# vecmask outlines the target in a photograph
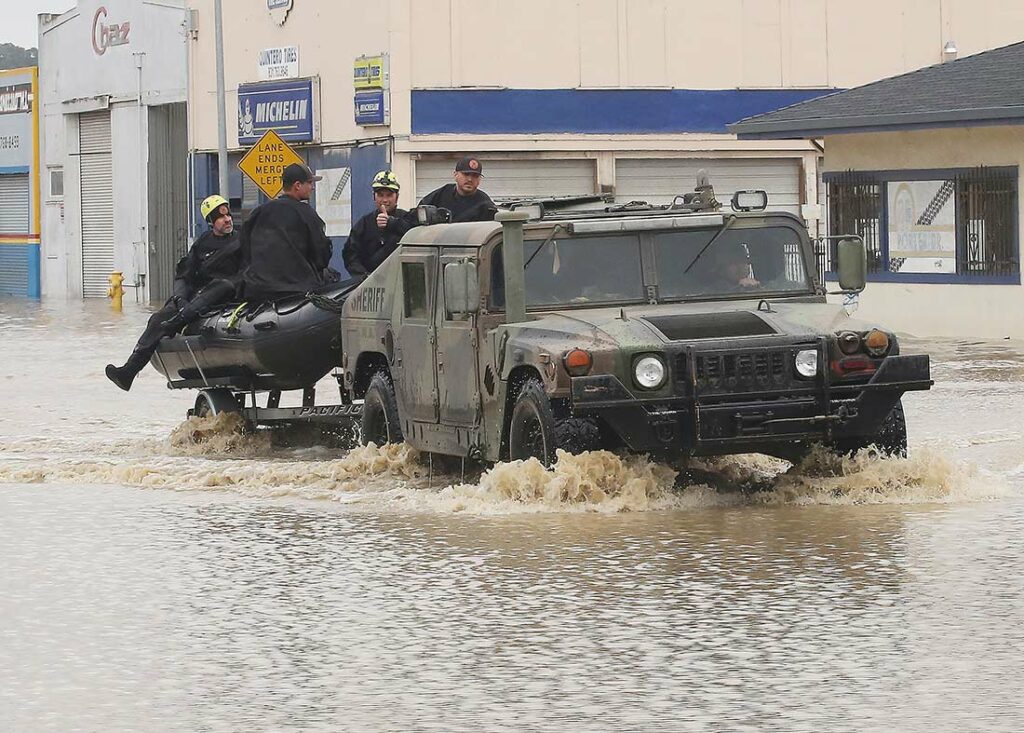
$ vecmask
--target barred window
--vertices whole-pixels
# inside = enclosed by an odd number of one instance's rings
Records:
[[[851,172],[827,175],[830,235],[857,234],[864,238],[867,252],[869,279],[935,281],[990,281],[994,278],[1019,277],[1020,269],[1017,236],[1017,168],[979,168],[966,170]],[[832,271],[837,241],[817,245],[819,273],[822,277]]]

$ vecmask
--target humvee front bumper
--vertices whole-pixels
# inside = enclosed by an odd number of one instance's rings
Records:
[[[788,354],[777,359],[763,353],[689,352],[676,357],[671,368],[672,395],[647,398],[630,391],[613,375],[574,377],[571,381],[571,404],[575,415],[598,417],[630,448],[637,451],[703,455],[761,451],[781,444],[875,435],[904,392],[929,389],[932,383],[928,355],[888,356],[869,379],[855,384],[832,378],[826,361],[818,376],[804,381],[792,373]]]

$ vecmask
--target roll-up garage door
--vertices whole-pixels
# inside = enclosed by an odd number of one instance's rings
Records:
[[[760,189],[768,192],[768,209],[786,211],[800,215],[800,161],[796,159],[634,159],[621,158],[616,161],[616,202],[621,203],[636,200],[642,200],[652,204],[667,204],[677,195],[693,191],[698,170],[705,169],[718,199],[726,209],[733,192],[746,189]]]
[[[594,194],[596,187],[596,162],[590,159],[534,160],[517,160],[491,159],[481,156],[484,172],[480,188],[494,199],[523,196],[539,196],[544,197]],[[454,159],[439,160],[421,160],[416,163],[416,194],[420,198],[440,186],[453,182]],[[412,206],[415,202],[403,201],[405,206]]]
[[[79,122],[82,240],[83,293],[85,297],[105,297],[108,285],[108,278],[114,267],[114,249],[112,177],[111,134],[110,114],[108,110],[80,114]]]
[[[29,233],[29,174],[0,174],[0,235],[25,235]],[[26,245],[9,245],[0,243],[0,295],[12,294],[25,295],[29,288],[29,277],[28,258],[25,253]]]
[[[29,234],[29,174],[8,174],[0,176],[0,234]]]

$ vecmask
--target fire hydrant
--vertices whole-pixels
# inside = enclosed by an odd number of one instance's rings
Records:
[[[122,302],[124,293],[123,284],[123,274],[119,271],[115,271],[108,276],[109,284],[107,296],[112,299],[112,306],[114,310],[120,311],[122,308]]]

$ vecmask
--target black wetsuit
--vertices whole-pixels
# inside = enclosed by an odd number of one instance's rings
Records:
[[[452,222],[492,221],[497,211],[497,207],[486,193],[478,189],[473,195],[469,196],[458,195],[455,182],[441,187],[429,193],[420,201],[420,205],[427,205],[441,207],[448,209],[452,212]]]
[[[282,196],[256,208],[246,221],[242,231],[243,281],[243,295],[246,300],[253,301],[267,300],[321,289],[328,282],[327,271],[332,252],[332,243],[325,233],[325,223],[308,204],[286,196]]]
[[[388,223],[382,231],[377,225],[378,211],[371,212],[360,218],[353,226],[343,250],[343,257],[345,266],[351,276],[364,276],[374,271],[397,247],[403,235],[415,225],[408,212],[397,208],[388,218]]]
[[[233,301],[236,295],[241,265],[241,246],[237,230],[225,236],[218,236],[210,229],[198,238],[184,257],[177,264],[172,297],[149,318],[147,325],[125,365],[119,368],[108,365],[106,375],[123,389],[128,389],[134,378],[149,361],[162,338],[173,335],[204,311],[215,305]]]

